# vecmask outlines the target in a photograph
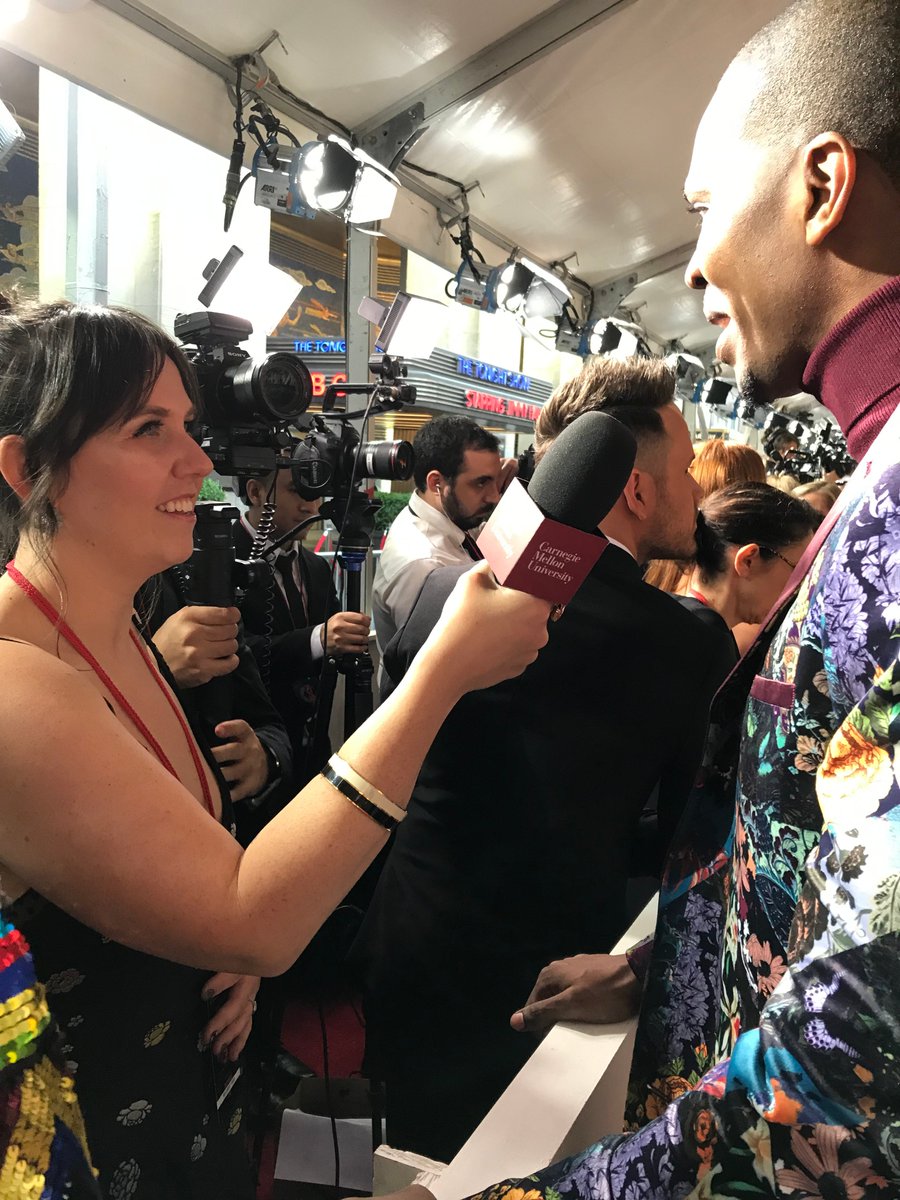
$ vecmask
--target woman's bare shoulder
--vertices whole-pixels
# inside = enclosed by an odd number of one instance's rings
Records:
[[[101,701],[100,693],[92,685],[87,674],[64,662],[48,649],[21,639],[0,635],[0,676],[3,680],[3,686],[0,690],[0,711],[7,722],[16,711],[25,713],[37,706],[47,715],[63,707],[68,708],[74,703],[88,706],[89,712]]]

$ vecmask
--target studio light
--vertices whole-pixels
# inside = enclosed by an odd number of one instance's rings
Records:
[[[606,355],[617,349],[622,341],[623,331],[621,327],[611,319],[603,319],[596,322],[589,339],[589,352],[594,355]]]
[[[567,316],[564,312],[559,319],[555,339],[555,347],[558,352],[564,352],[586,357],[589,352],[587,327],[574,324],[568,320]]]
[[[29,7],[29,0],[4,0],[0,7],[0,29],[9,27],[21,21],[28,15]]]
[[[464,260],[460,264],[455,276],[448,282],[445,290],[448,297],[456,302],[468,307],[475,308],[485,311],[495,311],[488,294],[487,284],[489,273],[488,267],[481,270],[474,264]]]
[[[312,210],[329,212],[352,224],[366,224],[390,217],[399,184],[397,177],[365,152],[339,137],[332,135],[326,140],[307,143],[293,153],[291,165],[291,182],[305,206]]]
[[[572,297],[570,290],[560,277],[526,258],[509,260],[489,273],[487,284],[487,297],[497,308],[527,317],[558,317]]]
[[[278,325],[300,292],[302,286],[292,276],[268,263],[247,261],[238,246],[232,245],[220,260],[212,259],[203,272],[206,285],[198,296],[198,301],[208,309],[215,300],[217,310],[249,320],[270,334]]]
[[[593,355],[603,355],[622,360],[634,357],[652,358],[653,354],[647,341],[645,332],[638,324],[610,317],[598,320],[590,329],[586,339],[588,352]]]
[[[712,407],[723,408],[727,407],[735,390],[734,386],[731,381],[718,378],[711,378],[703,385],[700,392],[700,398]]]
[[[665,357],[665,362],[673,372],[678,382],[684,382],[692,386],[706,375],[706,368],[700,357],[681,351],[676,351]]]
[[[8,108],[0,100],[0,170],[6,170],[6,164],[26,141],[25,135]]]

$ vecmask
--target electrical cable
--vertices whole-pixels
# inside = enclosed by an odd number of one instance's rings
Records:
[[[341,122],[325,113],[297,95],[286,87],[279,81],[273,80],[272,84],[278,92],[297,105],[326,123],[339,129],[348,141],[353,142],[354,138],[353,131]]]
[[[322,1040],[323,1060],[323,1076],[325,1088],[326,1100],[331,1126],[335,1165],[335,1173],[334,1184],[335,1188],[340,1188],[340,1152],[337,1125],[331,1091],[331,1081],[329,1059],[327,1030],[321,993],[317,994],[317,1006]]]
[[[408,159],[403,159],[403,166],[425,176],[437,179],[453,186],[460,192],[465,194],[467,190],[466,185],[460,181],[441,173],[421,166]]]

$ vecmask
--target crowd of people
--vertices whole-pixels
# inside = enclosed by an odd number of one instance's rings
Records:
[[[493,436],[466,417],[436,417],[416,435],[414,491],[383,546],[372,599],[382,703],[334,755],[322,715],[325,659],[367,652],[369,616],[341,610],[327,567],[299,543],[285,542],[264,585],[240,610],[189,603],[194,504],[211,465],[192,435],[199,399],[191,367],[172,338],[133,312],[56,303],[0,313],[0,535],[10,560],[0,583],[0,743],[5,779],[0,818],[0,1196],[250,1199],[241,1062],[251,1033],[261,978],[286,972],[373,858],[385,860],[350,957],[366,1005],[366,1072],[385,1085],[388,1141],[449,1161],[529,1056],[534,1037],[556,1021],[639,1019],[622,1133],[527,1179],[496,1183],[485,1200],[772,1196],[883,1198],[900,1190],[896,877],[900,495],[900,16],[892,0],[798,0],[745,46],[726,72],[698,130],[685,195],[704,223],[686,277],[721,333],[716,352],[759,403],[804,388],[831,410],[859,467],[849,480],[799,483],[748,446],[719,439],[694,446],[662,360],[593,358],[542,407],[533,432],[536,463],[583,414],[600,411],[626,425],[638,449],[625,488],[599,526],[606,549],[565,611],[494,582],[476,540],[516,469]],[[238,549],[260,553],[318,509],[281,470],[242,481]],[[634,877],[661,887],[656,935],[626,956],[610,952],[635,913]]]

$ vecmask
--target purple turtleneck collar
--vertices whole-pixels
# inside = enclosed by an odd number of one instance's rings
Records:
[[[846,437],[849,453],[857,461],[861,460],[892,412],[900,402],[900,280],[899,276],[890,280],[842,318],[815,349],[808,362],[803,379],[804,389],[818,398],[833,413]]]

